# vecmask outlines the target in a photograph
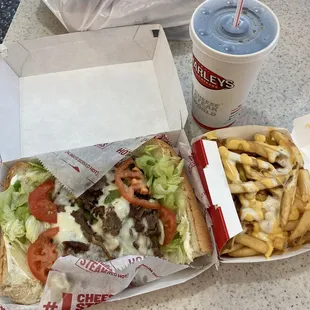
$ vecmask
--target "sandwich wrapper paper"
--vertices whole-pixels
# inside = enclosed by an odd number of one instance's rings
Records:
[[[127,155],[154,136],[151,135],[150,136],[124,140],[126,141],[99,144],[92,146],[69,151],[54,152],[38,156],[39,159],[44,166],[48,170],[63,184],[77,197],[78,197],[98,181],[117,163]]]

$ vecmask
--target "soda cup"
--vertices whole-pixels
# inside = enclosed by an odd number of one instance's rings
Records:
[[[275,47],[279,38],[280,26],[277,17],[267,6],[256,0],[245,0],[238,26],[234,28],[233,23],[237,4],[237,0],[207,0],[196,9],[192,17],[190,25],[190,35],[193,42],[193,60],[192,64],[193,74],[193,94],[192,111],[195,121],[201,126],[209,130],[227,127],[233,124],[241,107],[245,102],[249,92],[261,68],[263,62]]]

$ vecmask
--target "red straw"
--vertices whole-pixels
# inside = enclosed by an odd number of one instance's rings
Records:
[[[238,27],[239,23],[242,10],[243,6],[244,0],[238,0],[237,6],[233,22],[233,25],[234,27]]]

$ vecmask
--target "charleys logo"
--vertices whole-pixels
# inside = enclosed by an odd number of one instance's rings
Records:
[[[201,85],[209,89],[215,90],[232,89],[235,85],[234,86],[234,81],[226,79],[209,70],[198,61],[194,55],[193,57],[193,71],[196,78]]]

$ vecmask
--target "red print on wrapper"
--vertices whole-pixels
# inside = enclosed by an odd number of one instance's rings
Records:
[[[48,310],[55,310],[59,309],[64,310],[80,310],[88,308],[92,306],[106,301],[114,295],[110,294],[104,294],[90,293],[84,294],[82,293],[74,296],[72,293],[63,293],[62,298],[62,302],[61,306],[55,302],[51,302],[51,301],[48,302],[43,305],[43,309]]]
[[[229,239],[229,235],[223,215],[222,211],[221,206],[215,206],[212,201],[209,191],[207,181],[203,171],[208,165],[208,159],[204,149],[202,140],[195,141],[192,146],[193,154],[197,166],[199,175],[205,192],[209,201],[210,205],[208,209],[207,209],[210,216],[212,220],[213,230],[216,243],[219,250],[220,251],[224,245]]]
[[[64,153],[68,155],[72,158],[78,162],[95,175],[97,176],[99,173],[99,171],[86,162],[82,159],[80,158],[76,155],[69,151],[67,151]],[[74,165],[69,164],[72,168],[78,172],[80,172],[80,169],[76,166],[72,166]]]
[[[77,310],[81,310],[92,306],[106,301],[114,295],[110,294],[79,294],[77,297],[77,303],[75,309]]]
[[[131,151],[125,148],[120,148],[115,152],[123,156],[129,155],[131,152]]]
[[[210,70],[201,64],[193,54],[193,72],[198,82],[203,86],[209,89],[213,90],[217,90],[230,89],[234,88],[234,81],[226,79],[215,73]]]
[[[154,137],[155,139],[159,139],[163,141],[171,146],[172,146],[171,142],[167,134],[162,134],[164,133],[160,134],[159,134]]]
[[[82,258],[78,260],[75,264],[78,267],[84,270],[89,272],[100,273],[104,273],[111,276],[124,279],[128,277],[128,273],[125,274],[114,272],[114,269],[109,265],[102,262],[99,262]]]
[[[109,146],[110,145],[112,144],[110,143],[104,143],[102,144],[96,144],[95,146],[102,150],[103,150]]]

